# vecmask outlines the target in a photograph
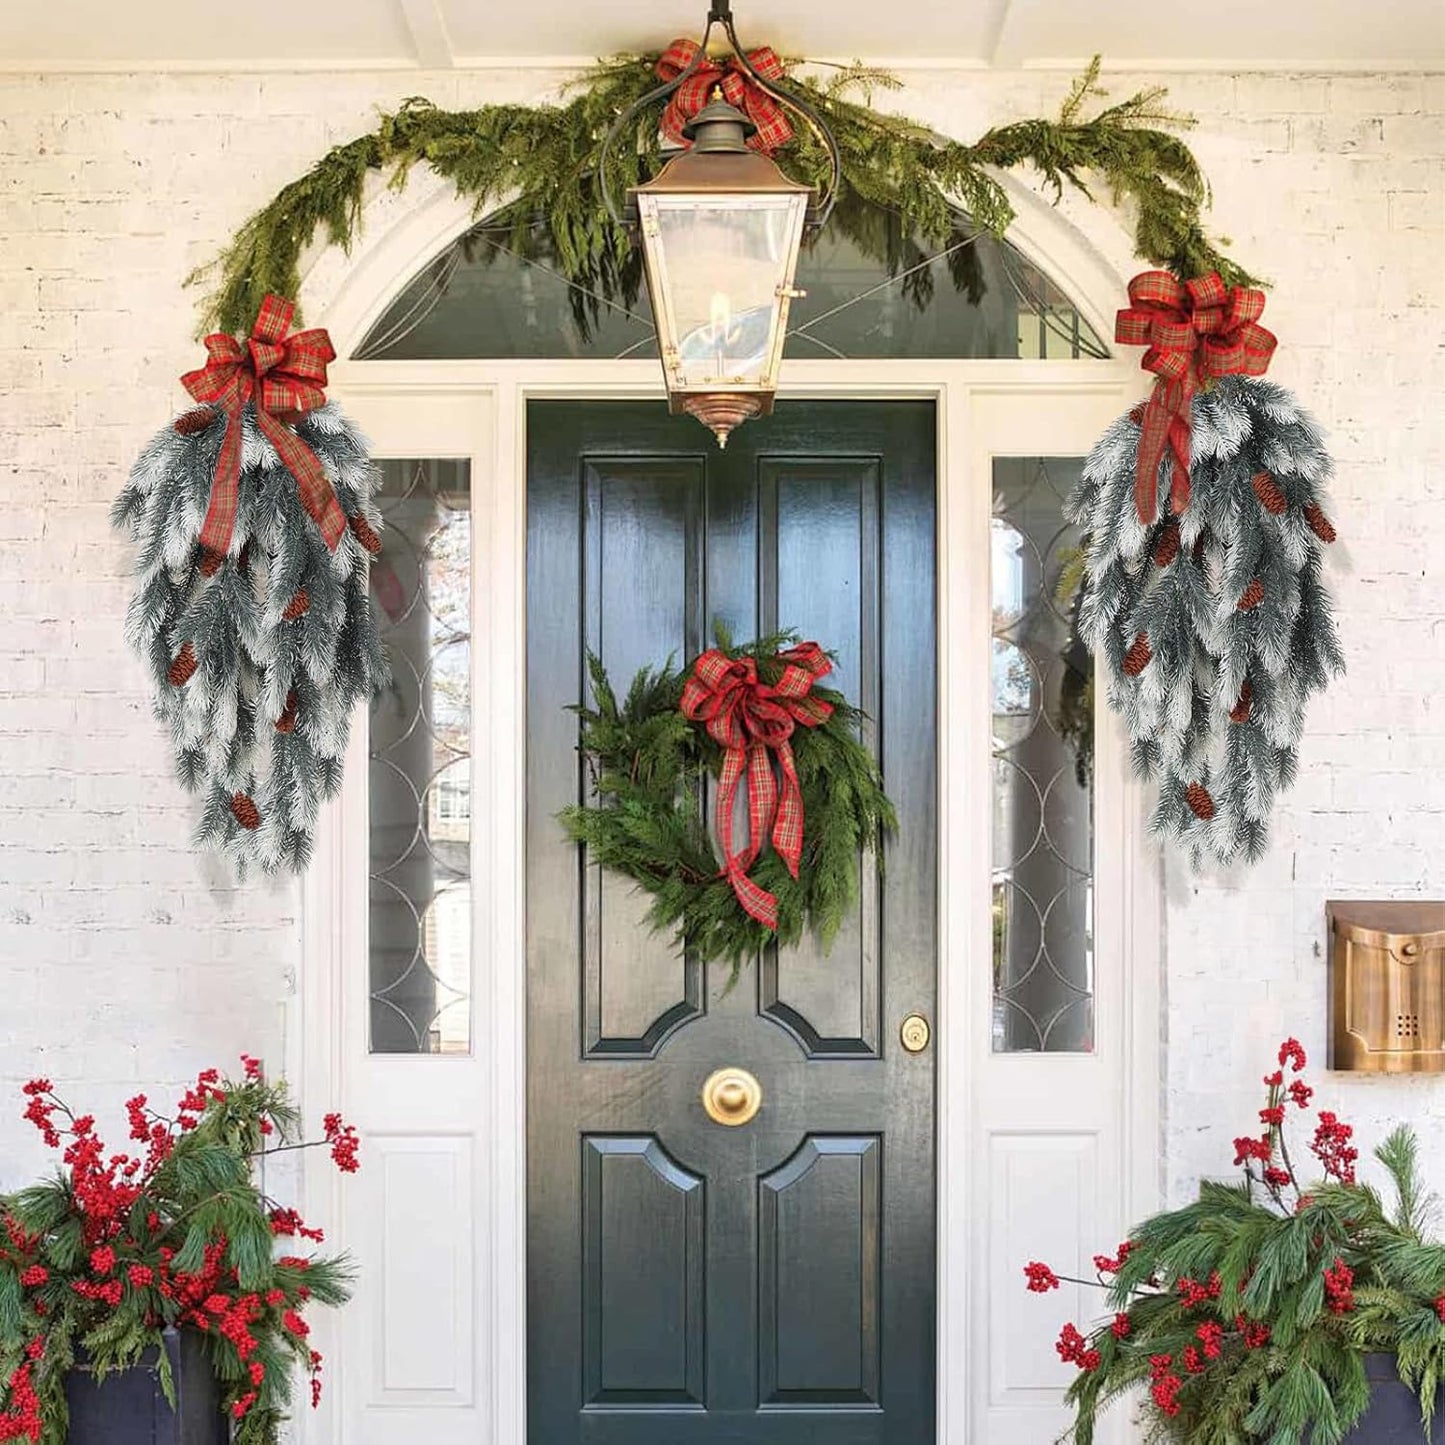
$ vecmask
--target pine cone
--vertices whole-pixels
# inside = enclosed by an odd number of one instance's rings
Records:
[[[1269,514],[1277,516],[1285,512],[1288,505],[1287,498],[1274,477],[1267,471],[1260,471],[1253,476],[1251,484],[1255,494],[1261,505]]]
[[[1190,784],[1185,793],[1185,799],[1194,815],[1205,822],[1212,820],[1215,815],[1215,804],[1209,792],[1200,784],[1196,782]]]
[[[297,714],[298,700],[296,692],[293,688],[288,693],[283,711],[275,724],[275,731],[285,734],[293,732],[297,724]]]
[[[297,620],[308,612],[310,606],[309,595],[304,587],[298,589],[282,613],[283,620],[290,621]]]
[[[230,806],[233,814],[241,827],[251,831],[257,829],[261,821],[259,811],[253,799],[243,792],[238,791],[232,797]]]
[[[349,518],[349,525],[359,544],[369,553],[374,556],[379,555],[382,549],[381,540],[364,515],[358,512]]]
[[[188,411],[176,418],[172,426],[176,433],[183,436],[193,436],[208,429],[217,413],[210,405],[203,405]]]
[[[1229,714],[1231,722],[1238,724],[1246,723],[1251,716],[1252,698],[1252,687],[1250,681],[1246,678],[1243,682],[1237,703]]]
[[[1327,544],[1333,543],[1337,537],[1337,532],[1320,507],[1316,504],[1310,504],[1304,510],[1304,516],[1311,529],[1321,541]]]
[[[1147,667],[1153,655],[1146,633],[1140,632],[1125,655],[1123,663],[1123,672],[1130,677],[1136,677]]]
[[[1238,602],[1238,609],[1242,611],[1254,610],[1265,598],[1265,591],[1262,581],[1256,577],[1247,587]]]
[[[206,578],[212,577],[220,570],[225,560],[225,554],[202,546],[200,559],[198,566],[201,575]]]
[[[1176,558],[1180,550],[1180,531],[1178,519],[1171,515],[1165,520],[1153,552],[1153,560],[1160,569],[1168,567]]]
[[[181,687],[193,676],[197,669],[198,663],[192,643],[186,642],[167,670],[167,679],[172,686]]]

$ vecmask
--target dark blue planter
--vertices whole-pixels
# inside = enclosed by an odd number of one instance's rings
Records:
[[[1365,1357],[1366,1372],[1371,1382],[1371,1403],[1366,1413],[1352,1431],[1342,1440],[1342,1445],[1427,1445],[1445,1445],[1445,1399],[1438,1396],[1430,1433],[1426,1434],[1422,1427],[1420,1405],[1416,1393],[1402,1383],[1397,1375],[1394,1355],[1372,1354]]]
[[[97,1384],[82,1362],[70,1373],[65,1387],[70,1414],[68,1445],[228,1445],[231,1428],[221,1409],[218,1387],[211,1370],[203,1341],[195,1333],[167,1331],[163,1346],[170,1361],[177,1403],[173,1411],[161,1387],[157,1351],[150,1351],[134,1369],[108,1375]]]

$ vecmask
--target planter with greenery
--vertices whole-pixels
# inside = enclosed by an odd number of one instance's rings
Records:
[[[1066,1323],[1054,1348],[1078,1373],[1067,1394],[1077,1416],[1066,1438],[1090,1445],[1101,1409],[1120,1396],[1138,1395],[1145,1440],[1210,1445],[1319,1445],[1445,1440],[1445,1411],[1435,1411],[1445,1373],[1445,1246],[1425,1236],[1432,1203],[1420,1186],[1414,1134],[1400,1126],[1374,1152],[1392,1184],[1392,1201],[1358,1178],[1352,1128],[1327,1110],[1317,1113],[1310,1148],[1324,1174],[1316,1184],[1301,1184],[1285,1133],[1287,1114],[1310,1109],[1313,1091],[1303,1078],[1305,1051],[1291,1038],[1279,1047],[1278,1068],[1266,1075],[1260,1132],[1235,1140],[1240,1183],[1202,1181],[1196,1202],[1145,1220],[1113,1256],[1095,1255],[1096,1282],[1106,1290],[1113,1314],[1087,1334]],[[1024,1267],[1029,1290],[1042,1293],[1058,1288],[1061,1277],[1037,1260]],[[1401,1434],[1400,1398],[1410,1403],[1408,1433]]]
[[[167,1117],[138,1095],[125,1103],[136,1154],[107,1152],[90,1115],[76,1115],[42,1078],[25,1085],[26,1114],[64,1161],[55,1176],[0,1200],[0,1438],[42,1445],[73,1445],[69,1400],[76,1403],[76,1427],[93,1414],[97,1386],[118,1410],[152,1410],[154,1391],[140,1375],[155,1379],[176,1421],[186,1417],[186,1398],[213,1393],[191,1436],[174,1429],[167,1439],[217,1439],[216,1416],[223,1410],[236,1445],[275,1445],[291,1399],[294,1370],[308,1375],[312,1404],[320,1398],[321,1355],[311,1348],[305,1310],[311,1302],[338,1306],[348,1298],[349,1269],[344,1258],[300,1254],[288,1240],[320,1242],[323,1236],[257,1186],[258,1166],[270,1155],[299,1148],[328,1147],[342,1172],[357,1169],[357,1134],[335,1114],[326,1117],[323,1140],[298,1141],[299,1117],[281,1084],[267,1081],[258,1061],[245,1057],[240,1081],[205,1069]],[[125,1422],[111,1413],[106,1441],[122,1438]],[[177,1365],[185,1375],[178,1409]]]

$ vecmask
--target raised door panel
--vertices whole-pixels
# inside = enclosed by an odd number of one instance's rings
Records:
[[[882,1197],[881,1139],[876,1136],[848,1137],[809,1136],[789,1160],[761,1180],[759,1207],[759,1402],[763,1407],[780,1405],[879,1406]]]
[[[473,1338],[474,1298],[472,1184],[474,1157],[471,1136],[368,1136],[371,1161],[365,1176],[367,1234],[364,1257],[374,1262],[373,1348],[368,1399],[380,1407],[428,1407],[430,1412],[470,1404],[473,1399]]]
[[[584,1407],[658,1404],[703,1406],[705,1384],[705,1192],[704,1181],[671,1158],[654,1137],[591,1137],[583,1140],[582,1181]]]
[[[580,565],[583,582],[583,636],[585,652],[600,659],[615,687],[624,690],[639,669],[696,651],[702,632],[704,470],[698,459],[634,459],[590,456],[583,461],[583,526]],[[587,866],[583,882],[584,970],[583,996],[585,1052],[592,1056],[648,1056],[672,1030],[697,1013],[701,1004],[701,976],[695,959],[679,956],[668,937],[653,934],[643,922],[648,900],[630,882],[595,866]],[[590,683],[579,679],[585,695],[590,696]]]
[[[794,458],[763,456],[757,470],[764,542],[760,570],[764,627],[789,627],[808,640],[819,640],[835,657],[835,669],[825,680],[868,715],[864,739],[876,746],[876,725],[881,697],[880,594],[882,462],[879,457]],[[794,1033],[809,1056],[877,1055],[881,1028],[881,916],[877,859],[860,857],[860,906],[845,919],[830,948],[809,934],[787,951],[770,950],[761,971],[763,1011]]]

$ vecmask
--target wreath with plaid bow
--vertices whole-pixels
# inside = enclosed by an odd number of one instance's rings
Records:
[[[589,656],[593,701],[573,707],[580,720],[579,749],[587,763],[590,798],[559,815],[569,837],[586,848],[592,861],[629,878],[652,898],[646,921],[703,960],[727,959],[735,979],[744,961],[771,944],[790,945],[811,929],[827,947],[858,896],[860,852],[877,852],[897,823],[876,760],[862,740],[866,718],[838,692],[821,685],[834,663],[819,645],[782,632],[738,647],[719,629],[717,643],[682,670],[672,665],[639,671],[621,701],[598,657]],[[747,804],[745,831],[734,820],[742,800]]]

